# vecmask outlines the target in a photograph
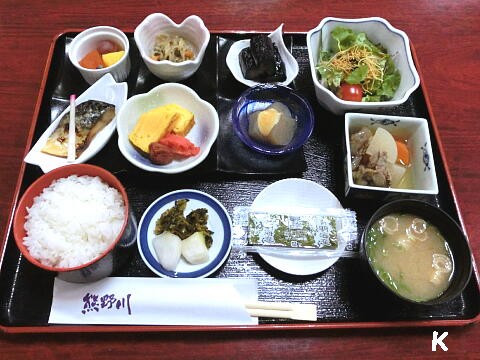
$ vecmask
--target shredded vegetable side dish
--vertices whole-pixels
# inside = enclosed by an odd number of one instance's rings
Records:
[[[182,62],[188,60],[193,60],[195,57],[192,44],[187,40],[180,36],[174,35],[176,36],[160,34],[156,38],[156,40],[151,58],[158,61],[164,60],[168,60],[174,62]]]
[[[373,44],[363,32],[358,32],[342,27],[337,27],[331,33],[333,44],[329,51],[322,51],[316,68],[323,83],[340,98],[345,100],[366,102],[387,101],[393,97],[400,84],[400,74],[395,66],[391,55],[379,44]]]

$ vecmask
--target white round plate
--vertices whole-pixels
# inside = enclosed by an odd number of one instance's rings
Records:
[[[144,262],[153,272],[162,277],[181,278],[197,278],[206,277],[213,273],[227,260],[232,246],[231,239],[231,220],[225,208],[213,197],[205,193],[195,190],[181,190],[168,193],[154,201],[143,214],[138,227],[137,236],[137,241],[140,254]],[[208,211],[208,228],[214,232],[212,245],[209,249],[209,261],[205,263],[196,265],[189,264],[182,258],[174,271],[169,271],[163,268],[158,261],[156,253],[153,246],[152,241],[155,236],[154,231],[156,222],[160,217],[162,213],[174,206],[175,200],[188,199],[185,216],[191,211],[200,208],[206,208]]]
[[[318,209],[335,208],[342,209],[343,207],[335,196],[328,190],[322,186],[312,181],[302,179],[292,178],[278,181],[268,186],[259,193],[251,205],[251,211],[262,212],[261,211],[287,214],[302,213],[309,209]],[[333,265],[340,258],[314,259],[308,259],[289,256],[274,256],[259,253],[259,255],[270,265],[286,273],[294,275],[309,275],[321,272]]]

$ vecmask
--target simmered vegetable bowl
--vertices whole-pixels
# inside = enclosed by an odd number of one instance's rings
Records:
[[[341,99],[349,101],[378,102],[391,100],[400,84],[400,72],[396,68],[391,57],[381,44],[374,44],[369,40],[364,32],[355,32],[350,29],[339,26],[331,31],[332,45],[329,51],[321,51],[316,69],[323,83]]]

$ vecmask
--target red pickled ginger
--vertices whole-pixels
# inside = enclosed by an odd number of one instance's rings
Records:
[[[185,137],[173,134],[168,134],[157,142],[154,142],[149,145],[149,156],[151,161],[156,164],[164,165],[168,164],[174,160],[184,159],[196,155],[200,152],[200,148],[196,146]]]

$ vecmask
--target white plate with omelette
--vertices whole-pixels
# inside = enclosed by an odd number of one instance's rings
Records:
[[[201,163],[207,156],[218,135],[219,129],[219,119],[215,108],[209,103],[199,97],[195,91],[184,85],[176,83],[166,83],[157,86],[146,93],[133,96],[129,98],[118,114],[117,121],[118,143],[119,148],[124,157],[135,166],[146,171],[173,174],[189,170]],[[156,142],[165,136],[165,132],[169,132],[173,124],[162,124],[163,120],[167,121],[166,116],[154,126],[145,126],[139,137],[143,136],[143,140],[136,140],[132,143],[132,134],[138,130],[137,125],[140,121],[144,121],[145,114],[166,105],[183,108],[182,113],[189,113],[191,118],[188,119],[187,131],[181,133],[187,140],[200,149],[197,155],[181,159],[176,159],[165,165],[156,164],[149,159],[148,149],[149,143]],[[143,152],[138,150],[143,148]]]

